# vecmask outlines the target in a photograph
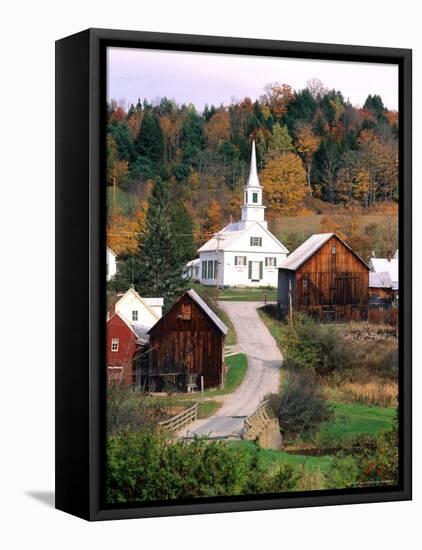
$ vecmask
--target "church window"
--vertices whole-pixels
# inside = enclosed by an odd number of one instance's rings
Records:
[[[212,260],[208,260],[208,264],[207,277],[209,279],[213,279],[214,277],[214,261]]]
[[[235,256],[235,265],[238,266],[246,266],[247,264],[247,257],[245,256]]]
[[[202,279],[206,279],[207,277],[207,263],[206,261],[202,261],[201,263],[202,267]]]
[[[253,194],[252,192],[252,202],[254,203],[258,203],[258,193],[254,192]]]
[[[262,245],[262,237],[250,237],[250,246],[257,246],[261,247]]]
[[[276,267],[276,257],[266,257],[265,260],[265,265],[268,267]]]

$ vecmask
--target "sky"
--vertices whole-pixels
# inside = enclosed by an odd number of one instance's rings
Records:
[[[309,79],[316,78],[322,81],[327,88],[339,90],[355,106],[362,106],[367,96],[376,94],[381,96],[387,108],[398,110],[398,65],[348,62],[308,60],[285,58],[165,51],[130,48],[108,48],[107,57],[107,100],[115,99],[126,108],[140,99],[146,98],[149,102],[165,96],[170,99],[175,99],[177,103],[193,103],[198,110],[202,110],[205,104],[218,106],[222,103],[227,106],[233,99],[238,100],[248,97],[254,100],[264,93],[264,85],[273,82],[287,83],[295,90],[303,89]]]

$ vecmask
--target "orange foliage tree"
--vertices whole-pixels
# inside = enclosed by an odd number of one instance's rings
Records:
[[[131,218],[124,215],[119,207],[114,207],[108,222],[107,231],[107,244],[117,255],[122,254],[130,254],[136,252],[138,245],[138,233],[144,228],[147,209],[147,203],[140,200],[134,214]]]
[[[305,198],[307,190],[305,169],[299,156],[289,152],[268,161],[266,166],[261,174],[261,178],[268,201],[269,206],[273,212],[278,212],[284,208],[294,207]]]
[[[213,199],[207,211],[206,218],[203,224],[202,229],[204,240],[211,238],[213,234],[219,231],[222,227],[222,210],[220,205],[217,201]]]
[[[302,124],[296,131],[296,148],[302,159],[306,167],[306,171],[309,194],[312,196],[311,180],[310,179],[311,172],[314,156],[319,147],[321,140],[321,138],[313,133],[311,125],[307,124]]]

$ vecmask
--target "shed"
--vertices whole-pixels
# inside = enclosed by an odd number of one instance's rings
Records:
[[[158,391],[168,388],[172,388],[184,391],[192,391],[201,387],[201,377],[203,377],[204,388],[221,387],[224,382],[224,348],[225,338],[228,331],[227,327],[198,294],[192,289],[181,296],[154,326],[149,330],[150,342],[149,360],[146,367],[142,368],[141,375],[143,387]]]
[[[278,306],[281,317],[285,317],[295,312],[302,312],[324,321],[336,320],[367,319],[368,302],[369,266],[351,248],[346,242],[333,233],[314,234],[288,256],[279,268],[278,285]]]

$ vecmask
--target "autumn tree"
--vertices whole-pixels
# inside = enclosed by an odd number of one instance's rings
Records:
[[[313,133],[311,125],[307,124],[301,124],[296,131],[296,148],[303,161],[306,168],[307,181],[309,194],[312,195],[311,178],[311,173],[314,156],[320,145],[321,138]]]
[[[205,220],[202,226],[202,229],[204,240],[211,238],[213,234],[219,231],[222,227],[222,209],[220,204],[214,198],[211,202],[209,207],[207,211]]]
[[[206,125],[205,130],[206,135],[212,151],[215,154],[219,147],[225,140],[229,138],[230,134],[230,117],[227,111],[223,109],[219,109],[210,119]]]
[[[291,86],[277,82],[267,84],[264,88],[266,94],[261,97],[261,101],[268,106],[276,119],[279,119],[287,112],[290,102],[295,98]]]
[[[270,159],[261,174],[261,178],[267,198],[269,206],[274,212],[278,212],[284,208],[296,206],[306,196],[306,172],[300,157],[290,152],[289,152],[272,159]]]

